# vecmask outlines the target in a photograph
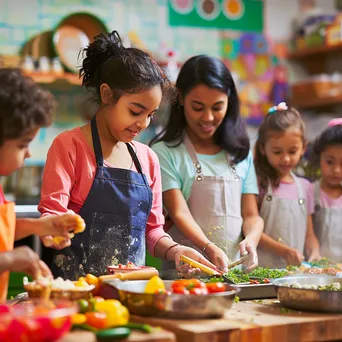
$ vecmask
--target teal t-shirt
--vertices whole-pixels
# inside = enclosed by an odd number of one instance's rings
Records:
[[[195,176],[195,169],[192,161],[183,143],[176,147],[168,147],[163,141],[151,146],[158,156],[160,163],[162,179],[162,187],[163,191],[174,189],[180,189],[185,199],[189,199],[192,186]],[[229,171],[229,166],[225,150],[215,155],[210,155],[196,154],[202,167],[202,174],[205,176],[220,176]],[[252,154],[250,151],[248,157],[244,160],[236,165],[236,170],[242,182],[242,194],[258,194],[258,189]]]

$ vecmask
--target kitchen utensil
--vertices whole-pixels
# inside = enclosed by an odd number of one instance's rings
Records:
[[[146,268],[134,271],[134,270],[130,272],[117,272],[113,274],[109,275],[104,275],[99,277],[99,281],[102,282],[109,280],[115,279],[124,280],[149,280],[152,276],[157,275],[159,275],[157,268],[149,267],[147,268]]]
[[[246,261],[248,260],[249,256],[248,254],[241,257],[241,258],[233,262],[228,264],[228,269],[230,269],[237,266],[242,264]]]
[[[109,285],[117,289],[120,301],[128,308],[131,313],[144,316],[151,316],[182,319],[181,318],[193,319],[202,318],[212,318],[223,317],[225,310],[230,309],[234,301],[235,297],[239,290],[225,283],[226,288],[226,292],[204,295],[188,295],[167,293],[162,293],[150,294],[144,293],[146,285],[148,281],[135,281],[121,282],[114,279],[106,282]],[[163,281],[167,290],[169,290],[173,281]]]
[[[19,303],[23,301],[27,301],[28,299],[28,293],[26,292],[22,292],[24,293],[20,293],[14,298],[6,301],[7,306],[8,305],[14,305]]]
[[[79,51],[93,41],[95,36],[101,33],[105,33],[109,32],[105,24],[101,20],[101,19],[89,13],[82,12],[78,13],[74,13],[62,19],[57,25],[52,36],[53,46],[55,50],[55,55],[59,57],[61,62],[67,70],[78,74],[77,62]]]
[[[155,267],[147,266],[128,267],[110,266],[108,266],[107,269],[108,274],[123,273],[131,272],[134,271],[143,270],[156,269]],[[141,279],[139,280],[143,280],[145,279]]]
[[[308,285],[323,285],[335,283],[340,283],[342,287],[342,279],[338,277],[311,275],[305,276],[294,276],[275,279],[271,281],[275,288],[279,301],[287,308],[306,311],[329,312],[342,312],[342,291],[317,290],[301,288],[296,288],[285,286],[285,284],[291,284],[296,283],[301,285],[299,286]]]
[[[214,269],[209,267],[186,256],[182,255],[181,254],[180,260],[186,263],[195,268],[198,268],[205,273],[211,276],[212,277],[222,277],[227,283],[236,285],[235,284],[232,280],[227,277],[224,272],[219,270],[216,268]]]

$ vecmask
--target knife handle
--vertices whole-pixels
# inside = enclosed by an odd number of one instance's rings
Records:
[[[215,270],[211,268],[184,255],[181,255],[180,260],[184,262],[195,268],[199,268],[202,271],[209,275],[218,275],[219,273]]]

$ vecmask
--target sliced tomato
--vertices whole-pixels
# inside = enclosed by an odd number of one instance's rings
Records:
[[[220,282],[216,282],[214,283],[207,283],[206,286],[208,293],[217,293],[226,291],[226,288],[224,284]]]

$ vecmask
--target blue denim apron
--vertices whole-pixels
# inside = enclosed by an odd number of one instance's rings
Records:
[[[54,251],[53,263],[51,269],[55,277],[60,276],[66,279],[74,280],[80,276],[89,273],[99,276],[107,273],[107,267],[113,263],[111,262],[125,264],[129,261],[140,266],[145,264],[145,237],[146,223],[152,206],[152,193],[146,177],[142,171],[141,165],[131,145],[126,144],[138,172],[125,169],[105,167],[104,163],[101,146],[96,123],[96,116],[91,121],[92,136],[97,166],[96,174],[90,191],[79,213],[85,221],[86,227],[84,232],[76,235],[72,240],[71,246],[59,251]]]

